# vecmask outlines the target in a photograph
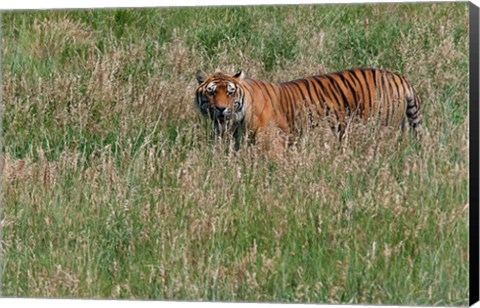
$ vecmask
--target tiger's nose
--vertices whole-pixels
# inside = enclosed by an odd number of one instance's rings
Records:
[[[215,112],[217,117],[223,117],[226,113],[226,107],[216,107],[216,108]]]

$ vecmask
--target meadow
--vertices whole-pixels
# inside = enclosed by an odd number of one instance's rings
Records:
[[[451,305],[468,305],[468,3],[421,3],[415,4],[331,5],[6,12],[2,13],[2,49],[1,264],[1,297],[83,298],[273,302]],[[373,125],[353,126],[341,144],[328,129],[311,130],[298,137],[284,158],[272,160],[255,146],[245,145],[235,152],[231,142],[214,141],[207,122],[201,121],[193,103],[196,70],[233,72],[242,67],[248,76],[273,81],[282,81],[355,67],[374,67],[392,70],[407,76],[418,90],[426,132],[421,138]]]

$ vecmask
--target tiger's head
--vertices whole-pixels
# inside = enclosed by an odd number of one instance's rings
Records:
[[[228,122],[239,123],[244,119],[246,112],[244,90],[240,82],[244,79],[244,74],[241,70],[233,75],[229,75],[219,72],[209,75],[206,74],[202,71],[197,71],[196,76],[199,85],[196,91],[195,101],[195,105],[200,111],[202,115],[210,117],[214,121],[216,128],[219,124],[224,127]]]

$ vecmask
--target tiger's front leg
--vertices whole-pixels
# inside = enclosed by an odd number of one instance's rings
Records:
[[[266,126],[258,128],[255,135],[255,143],[258,148],[262,153],[266,153],[269,157],[275,159],[279,159],[284,158],[288,142],[288,134],[274,122],[269,122]]]

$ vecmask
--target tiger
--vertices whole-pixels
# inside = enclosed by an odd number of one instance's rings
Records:
[[[342,135],[348,122],[352,119],[368,121],[374,118],[383,125],[397,127],[403,131],[407,120],[410,129],[415,130],[422,123],[419,98],[411,82],[405,77],[390,71],[372,68],[367,69],[358,68],[336,72],[310,76],[285,82],[272,83],[267,81],[247,78],[242,69],[232,75],[219,72],[208,75],[199,69],[196,74],[198,85],[195,95],[195,105],[202,115],[213,120],[216,135],[221,135],[228,127],[236,138],[245,130],[255,135],[264,132],[271,128],[278,129],[285,137],[296,133],[298,127],[307,123],[311,126],[316,126],[322,119],[327,121],[332,129]]]

